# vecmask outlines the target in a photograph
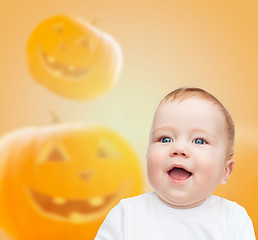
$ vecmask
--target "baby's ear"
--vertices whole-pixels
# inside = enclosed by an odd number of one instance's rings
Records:
[[[231,157],[230,159],[229,159],[225,162],[224,173],[221,179],[221,184],[224,185],[226,184],[233,170],[233,169],[235,162]]]

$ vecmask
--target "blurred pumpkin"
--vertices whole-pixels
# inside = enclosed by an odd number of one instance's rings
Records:
[[[235,201],[241,205],[246,209],[252,220],[255,228],[258,232],[258,194],[257,190],[258,182],[258,146],[257,139],[258,131],[254,128],[239,126],[237,126],[237,136],[235,144],[235,155],[234,153],[235,164],[233,172],[228,182],[225,186],[218,186],[214,194],[224,197],[230,200]]]
[[[27,46],[27,57],[29,69],[32,75],[36,81],[55,93],[70,98],[80,100],[94,98],[104,93],[112,87],[116,82],[121,68],[122,56],[120,48],[117,42],[107,34],[99,30],[87,22],[71,16],[63,15],[57,15],[49,18],[40,23],[30,35]]]
[[[122,198],[133,196],[142,193],[142,175],[137,157],[127,142],[117,133],[103,126],[89,126],[77,123],[78,124],[60,124],[39,128],[31,128],[19,130],[4,136],[0,141],[0,225],[11,235],[19,240],[54,240],[58,239],[67,240],[74,239],[78,240],[93,239],[106,214]]]

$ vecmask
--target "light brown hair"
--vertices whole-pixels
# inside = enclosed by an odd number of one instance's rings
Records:
[[[226,128],[229,142],[230,156],[231,157],[233,156],[234,146],[235,130],[234,123],[231,116],[227,110],[218,99],[211,94],[204,90],[200,88],[179,88],[171,92],[166,96],[164,97],[160,103],[161,104],[167,103],[172,101],[177,100],[180,102],[191,97],[197,97],[202,99],[207,100],[216,105],[223,115],[225,119],[226,124]]]

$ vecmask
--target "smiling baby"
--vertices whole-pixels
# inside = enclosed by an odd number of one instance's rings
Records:
[[[231,116],[225,108],[214,96],[202,89],[196,88],[179,88],[168,94],[158,106],[154,116],[147,153],[147,172],[149,181],[155,191],[130,198],[121,200],[119,204],[112,209],[99,230],[95,240],[172,240],[254,240],[255,236],[252,222],[244,208],[236,203],[217,196],[212,195],[218,184],[226,184],[233,170],[234,162],[233,158],[234,148],[234,126]]]

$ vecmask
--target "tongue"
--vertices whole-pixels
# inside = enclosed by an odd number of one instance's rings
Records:
[[[169,173],[169,174],[173,179],[180,180],[184,180],[190,177],[191,175],[191,173],[181,168],[176,168],[176,167],[172,169]]]

